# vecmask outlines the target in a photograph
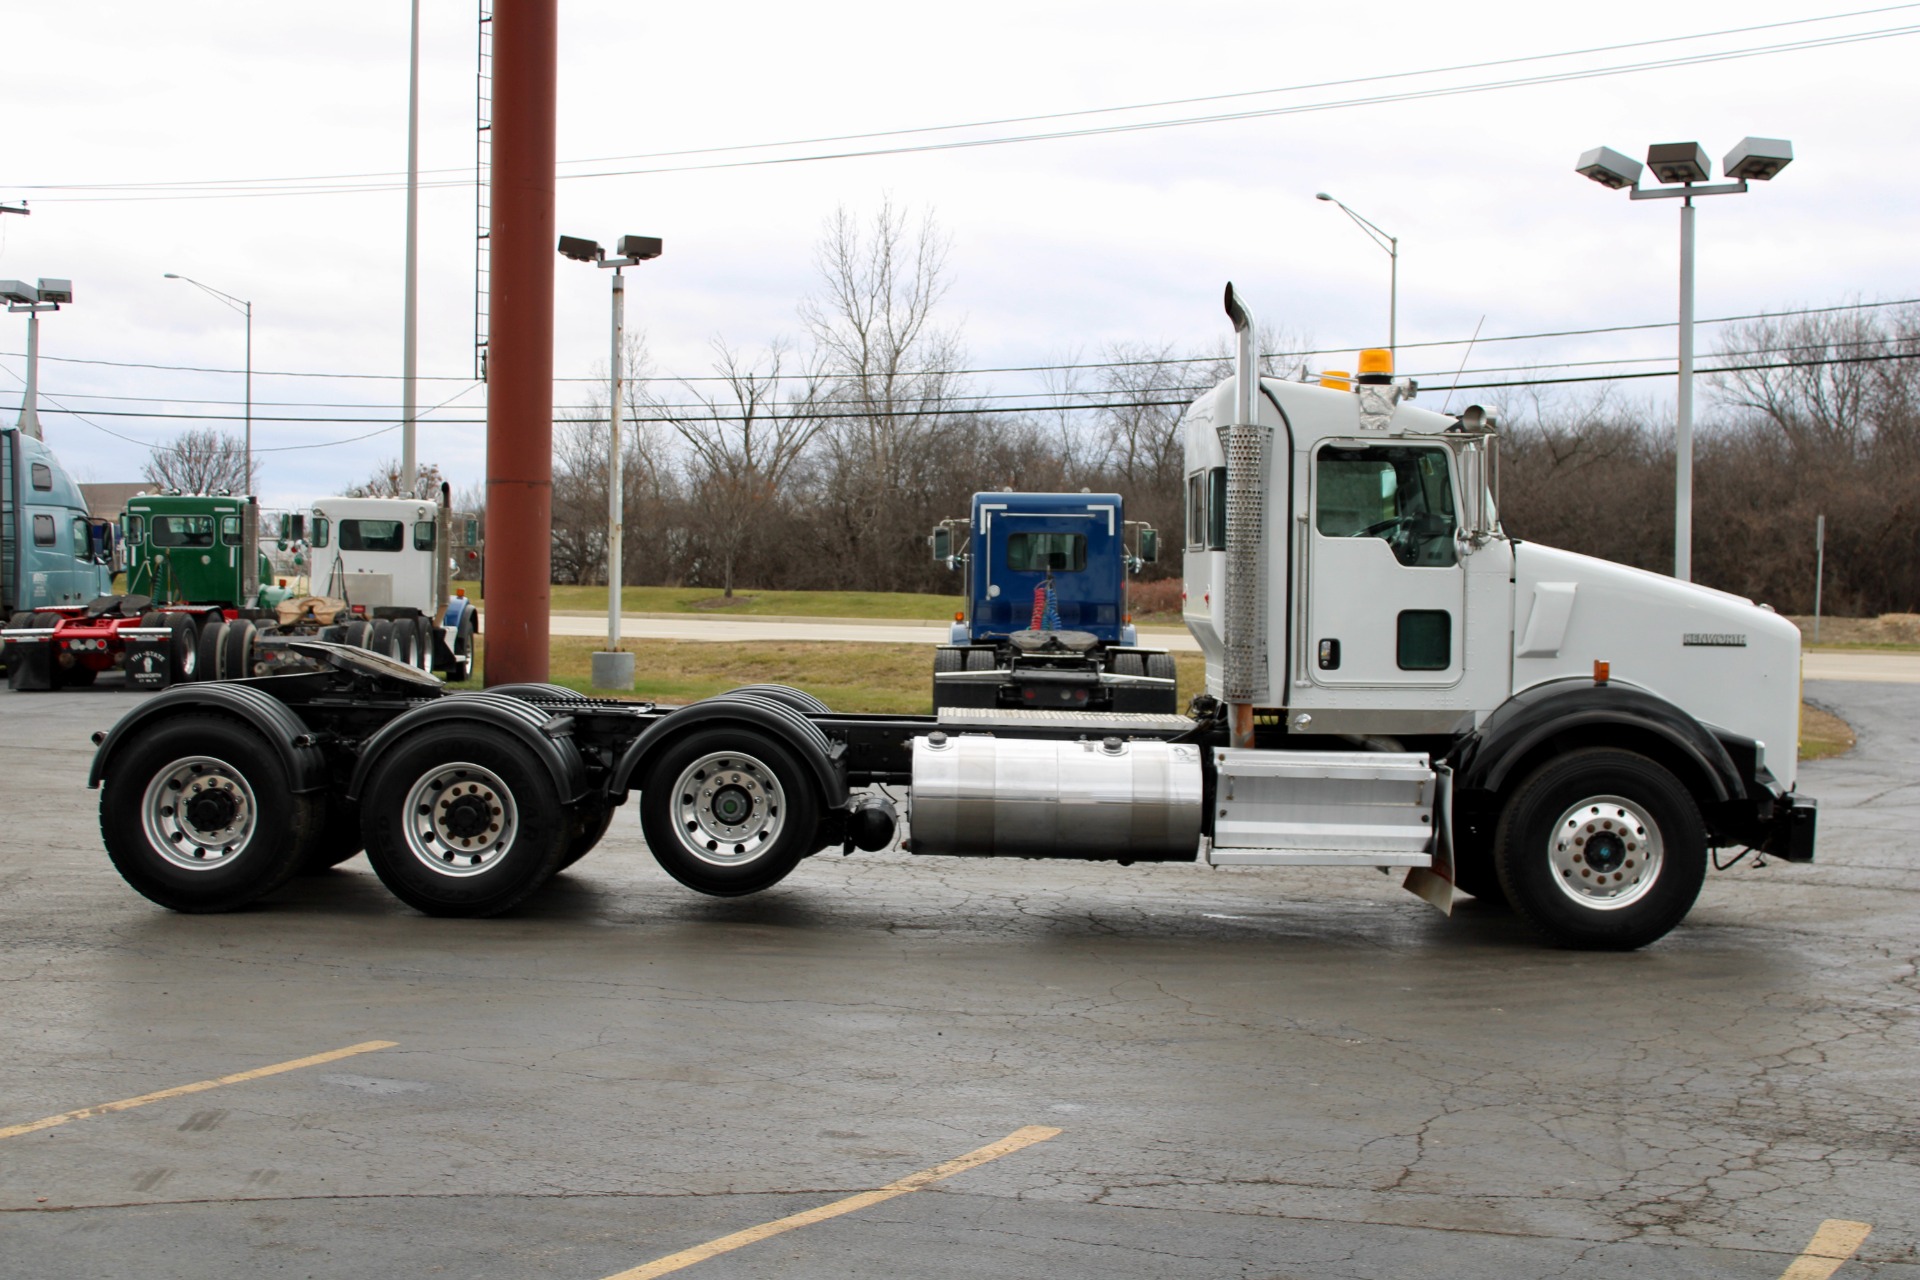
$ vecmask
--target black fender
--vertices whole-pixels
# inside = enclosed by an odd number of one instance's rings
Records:
[[[110,772],[113,757],[141,728],[183,713],[210,711],[238,720],[261,733],[284,767],[294,795],[325,790],[330,783],[325,756],[300,718],[286,704],[260,690],[238,682],[175,685],[151,697],[127,713],[100,739],[87,784],[96,789]]]
[[[1560,737],[1582,745],[1593,742],[1649,742],[1672,763],[1693,774],[1691,781],[1706,785],[1713,803],[1745,797],[1748,784],[1725,744],[1712,731],[1680,707],[1643,688],[1616,680],[1601,684],[1583,676],[1545,682],[1511,696],[1449,754],[1459,790],[1500,792],[1517,766],[1538,757],[1538,753]]]
[[[489,726],[506,732],[533,752],[549,772],[559,803],[569,806],[583,798],[588,789],[585,761],[571,737],[571,719],[512,697],[489,692],[452,694],[409,710],[384,726],[366,742],[348,785],[346,798],[358,802],[366,784],[385,755],[402,740],[425,726],[462,722]]]
[[[815,776],[825,812],[844,806],[848,795],[844,766],[824,732],[793,705],[761,695],[735,691],[678,710],[653,723],[621,753],[608,782],[608,798],[614,803],[624,803],[634,778],[644,777],[655,757],[688,731],[728,724],[749,726],[769,733],[800,757]]]

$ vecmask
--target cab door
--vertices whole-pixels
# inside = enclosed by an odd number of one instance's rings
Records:
[[[1437,688],[1456,684],[1463,675],[1465,576],[1456,541],[1455,493],[1449,450],[1439,444],[1329,440],[1314,451],[1310,482],[1311,519],[1308,532],[1306,669],[1313,683],[1329,687]]]

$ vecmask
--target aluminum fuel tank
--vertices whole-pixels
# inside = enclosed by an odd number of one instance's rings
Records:
[[[1203,799],[1200,748],[1190,745],[1120,739],[1038,740],[936,732],[913,740],[911,829],[912,851],[917,854],[1075,858],[1126,861],[1183,861],[1197,858]]]

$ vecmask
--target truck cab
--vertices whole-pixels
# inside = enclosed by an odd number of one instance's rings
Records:
[[[223,494],[197,495],[173,494],[140,494],[129,500],[121,519],[127,566],[128,593],[143,595],[160,604],[212,605],[228,609],[251,609],[261,606],[261,587],[272,583],[271,567],[258,545],[258,509],[253,497]]]
[[[85,497],[45,443],[14,428],[0,429],[0,550],[0,602],[4,602],[5,616],[88,603],[111,592],[114,553],[110,531],[103,536],[101,522],[91,519]]]
[[[966,576],[966,609],[953,623],[948,644],[935,652],[934,706],[1099,709],[1168,712],[1175,710],[1174,667],[1165,651],[1141,647],[1126,604],[1127,576],[1157,556],[1157,534],[1145,525],[1126,521],[1119,494],[986,492],[973,494],[968,520],[943,522],[929,539],[935,558]]]

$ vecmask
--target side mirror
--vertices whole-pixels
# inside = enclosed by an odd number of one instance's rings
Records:
[[[1483,546],[1492,535],[1490,503],[1488,454],[1494,443],[1491,435],[1462,441],[1457,454],[1460,490],[1460,537],[1472,546]]]
[[[1157,531],[1149,527],[1143,527],[1138,534],[1139,559],[1144,563],[1155,563],[1157,559]]]
[[[952,556],[952,534],[950,529],[943,526],[935,529],[929,537],[929,543],[933,559],[937,562],[948,562]]]

